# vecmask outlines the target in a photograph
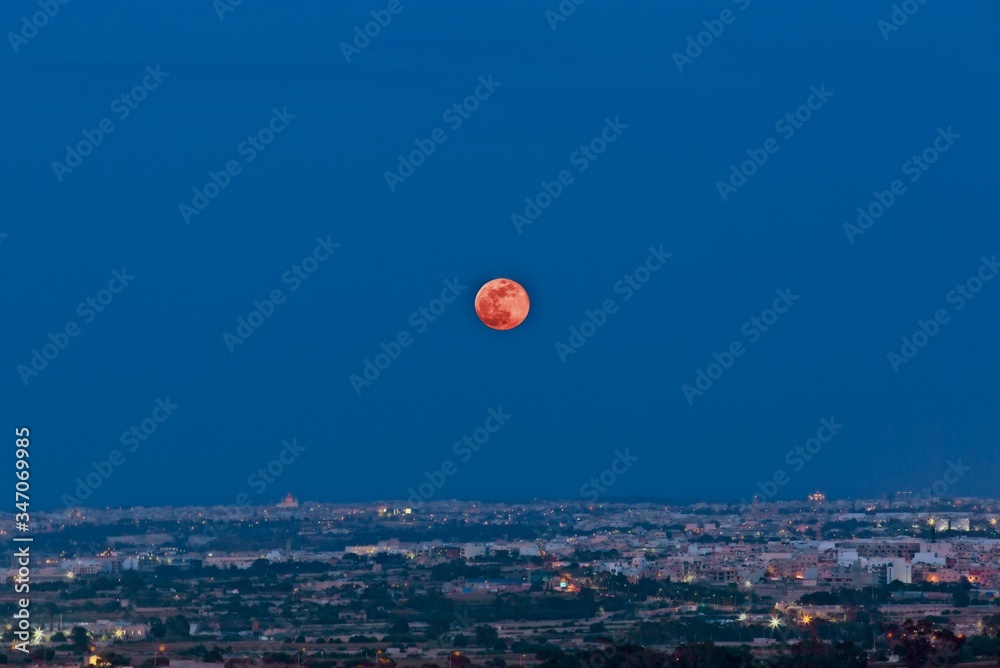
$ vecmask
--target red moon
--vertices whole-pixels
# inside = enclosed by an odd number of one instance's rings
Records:
[[[509,330],[521,324],[529,312],[529,301],[527,293],[521,285],[512,280],[504,278],[496,278],[483,285],[478,292],[475,299],[475,309],[478,316],[484,324],[493,329],[500,330]]]

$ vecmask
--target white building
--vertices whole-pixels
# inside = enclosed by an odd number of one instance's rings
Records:
[[[477,543],[468,543],[461,546],[461,557],[467,559],[485,556],[488,548],[487,544]]]

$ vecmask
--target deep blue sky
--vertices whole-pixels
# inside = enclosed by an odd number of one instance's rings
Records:
[[[779,496],[855,496],[931,487],[956,459],[969,468],[946,495],[995,494],[1000,472],[1000,397],[997,338],[1000,281],[990,282],[959,312],[946,296],[1000,249],[997,201],[1000,11],[991,1],[928,2],[886,41],[876,22],[892,14],[890,2],[765,4],[761,2],[583,4],[553,31],[545,14],[559,3],[409,2],[349,64],[339,46],[388,2],[242,3],[220,20],[210,0],[144,8],[78,1],[66,5],[26,42],[1,47],[5,119],[0,269],[7,296],[1,397],[5,429],[31,425],[34,503],[53,508],[116,449],[124,459],[86,502],[93,505],[231,503],[242,492],[265,504],[290,491],[305,500],[401,499],[450,458],[456,471],[431,498],[581,498],[581,486],[610,466],[618,449],[639,458],[603,495],[739,499],[783,469],[789,477]],[[480,324],[471,303],[480,284],[499,275],[514,278],[529,290],[533,309],[522,327],[499,333]],[[883,217],[850,244],[842,227],[896,178],[907,188]],[[894,372],[886,356],[939,308],[951,318],[914,359]],[[231,354],[221,336],[277,288],[288,300]],[[747,351],[691,406],[680,389],[735,340]],[[187,225],[177,207],[232,159],[243,171]],[[517,232],[510,217],[563,169],[575,179],[533,224]],[[359,397],[349,379],[404,329],[414,341]],[[609,297],[619,310],[563,364],[554,346]],[[725,202],[715,183],[772,136],[780,149]],[[383,173],[440,126],[448,138],[392,193]],[[61,183],[51,166],[105,117],[116,127]],[[82,330],[39,374],[23,382],[19,369],[72,319]],[[680,73],[672,55],[728,7],[734,20]],[[466,462],[451,447],[499,407],[512,417]],[[660,246],[673,257],[627,302],[614,286]],[[123,267],[136,278],[90,323],[76,309]],[[784,459],[832,416],[845,427],[800,471]],[[608,117],[629,126],[583,173],[570,161],[573,152],[599,135]],[[454,279],[469,287],[421,334],[409,317]],[[756,343],[740,329],[787,288],[800,297]],[[903,164],[949,127],[961,137],[914,183]],[[119,439],[167,397],[180,407],[132,453]],[[297,291],[281,279],[328,235],[339,247]],[[271,120],[274,107],[296,116],[251,163],[237,147]],[[501,85],[454,131],[441,116],[491,75]],[[111,104],[158,65],[168,75],[124,120]],[[814,85],[834,94],[788,139],[774,123],[806,102]],[[306,450],[270,485],[247,479],[294,438]],[[36,2],[10,0],[0,12],[2,32],[19,31]]]

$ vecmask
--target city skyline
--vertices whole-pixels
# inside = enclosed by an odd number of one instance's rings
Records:
[[[228,507],[266,508],[294,508],[312,506],[370,507],[417,511],[438,504],[453,506],[505,505],[514,506],[546,504],[562,507],[599,508],[632,503],[643,506],[661,506],[665,508],[679,508],[696,506],[719,507],[734,509],[755,507],[777,504],[810,506],[816,510],[838,508],[846,504],[856,505],[866,503],[882,504],[919,507],[935,506],[939,509],[933,512],[963,512],[962,508],[975,507],[982,503],[1000,503],[1000,497],[965,496],[961,497],[937,496],[905,491],[884,494],[877,497],[830,497],[818,490],[803,497],[768,497],[760,495],[747,499],[708,498],[688,499],[660,497],[618,497],[611,495],[594,502],[583,498],[534,497],[528,498],[461,498],[443,497],[424,500],[416,504],[405,498],[379,498],[346,500],[301,498],[290,491],[267,499],[255,499],[249,496],[238,496],[230,503],[190,503],[158,506],[144,506],[151,509],[161,508],[168,509]],[[40,508],[43,512],[53,514],[80,509],[121,510],[142,506],[103,506],[87,505],[86,500],[73,497],[65,500],[62,506]],[[939,510],[942,504],[951,504],[954,510]],[[74,505],[66,505],[65,501],[73,501]]]
[[[13,650],[54,665],[76,665],[208,668],[231,661],[332,668],[342,662],[363,668],[440,668],[441,663],[505,668],[509,665],[576,668],[639,653],[653,666],[676,665],[686,654],[703,655],[690,668],[761,668],[780,658],[787,666],[814,665],[820,655],[839,668],[891,665],[904,657],[914,666],[1000,658],[1000,499],[974,499],[945,508],[914,507],[912,500],[870,501],[862,508],[813,493],[805,501],[767,502],[736,508],[721,504],[665,505],[652,503],[500,503],[432,502],[415,509],[387,505],[302,503],[290,493],[271,506],[159,508],[34,510],[30,577],[23,556],[13,555],[4,576],[10,585],[32,591],[32,602],[0,601],[17,612],[3,634]]]

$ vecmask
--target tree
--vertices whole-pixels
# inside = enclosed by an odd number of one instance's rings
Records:
[[[484,647],[490,647],[494,645],[499,638],[498,632],[493,626],[487,625],[481,625],[476,627],[475,632],[475,640],[477,645]]]
[[[868,662],[864,651],[852,643],[847,642],[827,644],[814,637],[810,637],[792,646],[787,655],[781,656],[775,664],[776,668],[790,668],[802,666],[808,666],[812,668],[865,668]]]
[[[165,637],[166,632],[166,628],[162,621],[158,618],[154,618],[149,621],[150,626],[149,635],[157,639]]]
[[[167,618],[164,625],[166,635],[171,637],[180,638],[186,638],[190,636],[190,624],[186,617],[182,615],[178,615]]]
[[[146,583],[142,576],[135,571],[131,570],[127,570],[122,572],[120,579],[120,585],[123,596],[127,598],[133,598],[141,592],[146,589]]]
[[[1000,614],[992,614],[984,617],[982,620],[983,632],[993,637],[1000,635]],[[1000,596],[995,600],[1000,601]]]
[[[120,666],[125,666],[132,665],[132,661],[129,657],[108,651],[98,653],[98,665],[110,668],[116,668]]]
[[[55,655],[55,651],[51,649],[38,647],[40,648],[33,649],[29,654],[29,658],[33,661],[37,663],[52,661]]]
[[[464,648],[468,646],[469,638],[463,634],[459,633],[454,636],[453,642],[454,646],[460,648]]]
[[[83,627],[77,626],[72,628],[70,635],[70,641],[75,651],[80,652],[85,652],[89,650],[90,644],[90,640],[87,631]]]
[[[963,650],[968,650],[968,654],[974,657],[995,657],[1000,659],[1000,636],[991,637],[986,633],[970,637],[967,644],[963,648]],[[1000,660],[997,664],[1000,665]]]
[[[902,639],[897,646],[897,650],[908,667],[915,668],[926,665],[930,660],[936,666],[954,665],[958,660],[965,639],[956,637],[950,630],[935,630],[933,624],[924,618],[915,623],[911,620],[906,620],[901,628],[902,634]]]
[[[682,644],[672,653],[673,665],[679,668],[740,668],[751,665],[749,651],[744,648],[734,650],[724,647],[715,646],[711,641],[704,643]]]
[[[202,657],[202,661],[206,663],[223,663],[224,659],[222,652],[218,648],[214,648],[205,652]]]
[[[429,621],[425,633],[428,640],[434,640],[445,634],[450,628],[450,620],[434,616]]]

